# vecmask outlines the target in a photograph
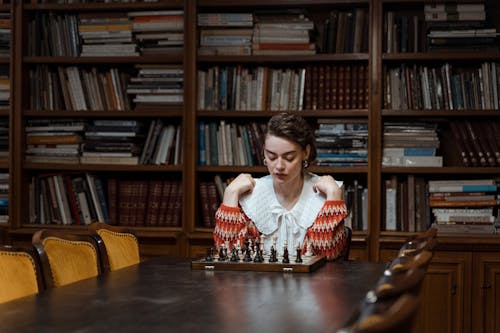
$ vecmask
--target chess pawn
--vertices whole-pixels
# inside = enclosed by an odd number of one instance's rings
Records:
[[[252,261],[251,255],[250,251],[251,253],[250,247],[247,247],[245,250],[245,254],[243,260],[244,262],[248,262]]]
[[[223,261],[225,260],[224,251],[224,245],[222,245],[219,247],[218,260],[219,261]]]
[[[297,246],[296,251],[296,257],[295,262],[298,263],[302,263],[303,261],[301,257],[301,250],[299,246]]]
[[[230,261],[235,262],[240,261],[240,259],[238,255],[238,249],[234,246],[233,245],[232,254],[230,260]]]
[[[206,254],[205,261],[213,261],[214,259],[213,257],[214,251],[213,247],[209,247],[211,248],[207,248],[207,252]]]
[[[312,249],[312,245],[309,241],[307,244],[305,256],[308,257],[312,257],[313,255]]]

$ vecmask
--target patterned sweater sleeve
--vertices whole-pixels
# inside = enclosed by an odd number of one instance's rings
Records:
[[[308,244],[310,244],[313,252],[318,255],[325,255],[329,261],[335,259],[341,255],[346,241],[346,237],[344,229],[344,223],[343,219],[347,216],[347,209],[343,200],[336,201],[330,200],[325,202],[314,222],[313,225],[308,228],[304,242],[303,251],[307,249]]]
[[[259,237],[259,232],[249,217],[242,211],[240,207],[232,207],[221,204],[216,213],[215,219],[216,221],[215,228],[213,233],[215,245],[218,248],[227,242],[229,245],[229,250],[239,242],[240,246],[244,244],[245,239],[249,238],[254,240]]]

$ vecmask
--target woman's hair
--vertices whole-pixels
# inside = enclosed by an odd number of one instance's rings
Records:
[[[317,153],[316,149],[314,131],[304,118],[294,113],[279,113],[270,119],[267,126],[267,135],[271,135],[287,139],[299,145],[304,150],[306,150],[306,146],[310,145],[310,152],[308,162],[313,162],[316,158]]]

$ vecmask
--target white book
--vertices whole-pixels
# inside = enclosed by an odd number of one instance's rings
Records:
[[[101,206],[97,193],[96,186],[95,188],[94,176],[93,176],[88,173],[86,173],[86,178],[88,186],[90,192],[93,205],[96,211],[97,217],[99,222],[104,222],[105,220],[102,210]]]
[[[61,222],[65,225],[70,224],[67,217],[67,213],[64,206],[63,201],[61,190],[59,183],[57,179],[57,176],[52,176],[51,182],[53,183],[54,188],[58,207],[61,218]]]
[[[396,221],[397,217],[396,218],[397,212],[397,189],[388,187],[386,189],[386,209],[385,220],[386,218],[385,225],[386,225],[385,230],[390,231],[397,231]]]

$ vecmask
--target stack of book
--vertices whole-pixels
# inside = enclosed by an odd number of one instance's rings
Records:
[[[424,11],[425,20],[428,26],[427,39],[428,51],[447,51],[498,50],[497,39],[498,34],[496,28],[486,26],[486,16],[484,3],[464,4],[425,4]]]
[[[323,39],[321,48],[323,53],[355,53],[366,52],[368,49],[368,28],[369,18],[367,8],[357,8],[352,10],[346,11],[332,10],[323,25]]]
[[[414,167],[443,167],[443,156],[436,156],[437,148],[439,148],[440,142],[437,131],[437,123],[415,122],[411,123],[397,122],[385,122],[383,134],[383,147],[382,166],[389,166]]]
[[[183,10],[161,10],[157,11],[139,11],[129,12],[128,15],[132,22],[132,31],[139,47],[140,54],[145,55],[172,54],[181,54],[184,47],[184,14]]]
[[[1,13],[0,14],[0,56],[8,56],[10,55],[11,27],[11,17],[9,12],[5,13],[5,12]]]
[[[9,218],[8,205],[9,207],[9,173],[2,172],[1,174],[0,172],[0,223],[7,223]]]
[[[136,104],[136,108],[141,106],[141,104],[149,105],[153,104],[172,105],[183,104],[184,88],[184,73],[183,68],[175,65],[163,65],[141,64],[135,66],[138,70],[136,76],[131,77],[126,89],[127,94],[132,95],[133,100]]]
[[[494,233],[495,230],[494,223],[497,218],[498,205],[500,204],[498,193],[498,182],[494,179],[474,179],[472,180],[433,180],[428,182],[429,200],[429,204],[434,220],[433,226],[442,232],[456,232],[465,233],[469,232],[490,233]]]
[[[478,166],[487,167],[485,166],[495,167],[500,166],[500,141],[497,134],[500,129],[500,123],[497,121],[480,121],[458,120],[454,120],[449,122],[450,127],[455,145],[460,155],[461,161],[464,166]]]
[[[39,119],[29,119],[26,124],[25,128],[26,136],[26,143],[25,158],[27,162],[40,163],[52,163],[75,164],[79,164],[81,133],[85,130],[86,126],[85,121],[77,119],[67,119],[63,118],[57,119],[51,119],[41,118]]]
[[[307,55],[316,53],[316,48],[315,41],[310,37],[315,28],[314,22],[307,17],[304,11],[299,10],[271,11],[258,12],[255,15],[254,36],[252,45],[253,55]]]
[[[200,13],[198,16],[198,21],[197,23],[200,28],[198,55],[250,55],[252,50],[253,20],[253,13]]]
[[[136,43],[132,37],[132,23],[129,19],[126,13],[80,13],[78,16],[78,32],[81,39],[81,56],[135,56],[139,55]]]
[[[10,94],[10,80],[9,75],[7,71],[1,71],[0,69],[0,108],[6,107],[9,106]]]
[[[85,139],[82,145],[82,151],[80,163],[85,164],[114,164],[135,165],[139,164],[139,156],[142,152],[144,135],[143,130],[144,126],[140,120],[115,120],[99,119],[97,120],[92,120],[85,132]]]
[[[317,149],[317,164],[329,166],[366,166],[368,162],[367,144],[368,142],[368,125],[365,120],[327,119],[318,119],[318,128],[315,132]]]

